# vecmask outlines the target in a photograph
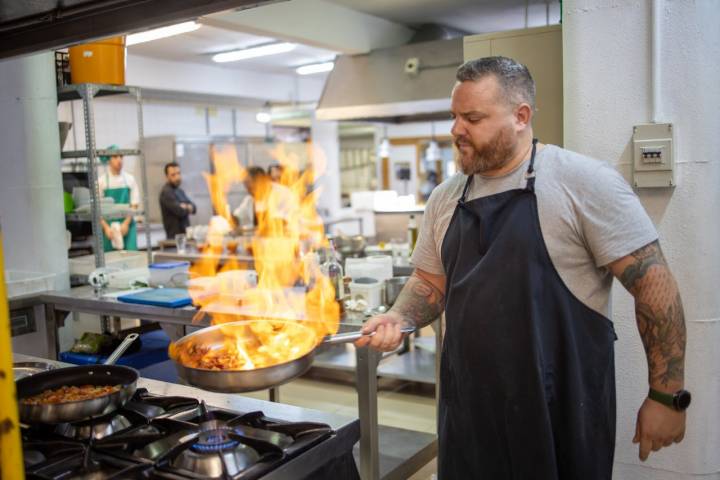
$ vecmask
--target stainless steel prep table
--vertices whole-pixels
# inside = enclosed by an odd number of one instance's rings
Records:
[[[377,384],[378,366],[382,355],[373,349],[356,349],[356,368],[361,438],[359,449],[359,467],[363,480],[393,479],[405,479],[433,459],[437,453],[437,436],[426,433],[378,425],[377,394]],[[161,323],[176,325],[180,330],[191,324],[197,312],[195,307],[186,307],[177,309],[124,303],[110,298],[105,298],[91,287],[81,287],[66,291],[51,291],[10,300],[10,309],[44,304],[48,347],[52,360],[57,359],[58,351],[57,329],[59,325],[58,317],[71,312],[78,312],[130,318],[140,318]],[[231,396],[191,389],[204,398],[224,397],[244,398],[236,395]],[[156,382],[156,388],[166,388],[170,385],[180,388],[192,388],[145,379],[144,382]],[[208,325],[206,318],[196,325]]]

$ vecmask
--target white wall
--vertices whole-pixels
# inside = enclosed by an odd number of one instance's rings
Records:
[[[449,119],[432,122],[414,122],[399,124],[387,124],[387,134],[389,138],[427,137],[431,136],[434,124],[435,136],[449,136],[453,121]],[[448,98],[452,92],[448,90]]]
[[[334,219],[339,215],[341,207],[340,169],[339,163],[340,147],[338,129],[338,123],[333,121],[321,121],[313,119],[311,124],[312,150],[313,159],[316,175],[322,175],[316,179],[316,185],[322,190],[317,202],[317,207],[320,212],[330,218]]]
[[[127,55],[126,83],[129,85],[162,90],[222,95],[286,102],[313,102],[319,99],[324,83],[323,78],[312,76],[302,76],[265,73],[243,70],[238,68],[209,66],[195,63],[170,61],[133,55]]]
[[[5,269],[56,274],[55,287],[61,289],[69,286],[62,183],[60,171],[60,155],[56,108],[57,99],[54,81],[54,62],[52,52],[0,61],[0,147],[0,223],[3,233]]]
[[[688,331],[686,386],[693,394],[693,403],[688,413],[687,433],[683,443],[654,454],[643,464],[637,459],[637,446],[632,444],[637,410],[647,392],[647,375],[645,357],[635,323],[632,298],[617,285],[614,291],[613,316],[619,338],[616,347],[618,418],[615,479],[720,479],[720,296],[716,293],[720,274],[720,219],[720,118],[716,110],[720,104],[720,11],[716,0],[661,0],[662,53],[661,96],[665,120],[674,124],[679,185],[673,190],[640,190],[639,196],[659,230],[661,244],[679,284],[684,304]],[[651,23],[650,1],[626,0],[574,0],[565,2],[563,24],[565,123],[565,143],[568,148],[609,161],[630,180],[632,125],[651,121]]]

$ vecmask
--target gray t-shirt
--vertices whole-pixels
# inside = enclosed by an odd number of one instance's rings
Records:
[[[605,266],[658,239],[656,229],[633,191],[621,175],[608,164],[552,145],[547,145],[536,153],[535,165],[536,175],[535,187],[541,231],[552,261],[566,285],[577,298],[591,308],[606,316],[613,276]],[[456,174],[434,189],[427,203],[419,236],[412,258],[415,267],[433,274],[444,274],[441,256],[442,242],[467,179],[466,175]],[[526,184],[525,173],[529,165],[527,160],[515,170],[501,177],[484,177],[476,174],[466,198],[470,200],[513,189],[524,188]]]

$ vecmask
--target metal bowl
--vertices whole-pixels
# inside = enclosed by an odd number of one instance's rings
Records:
[[[56,368],[55,366],[49,363],[45,362],[15,362],[13,365],[13,372],[15,381],[29,376]]]
[[[388,306],[392,306],[395,302],[401,291],[410,278],[409,276],[401,276],[388,279],[385,281],[386,295],[386,302]]]
[[[332,241],[337,251],[341,253],[344,257],[361,255],[364,250],[368,240],[363,235],[355,235],[350,237],[342,235],[339,235],[332,238]]]

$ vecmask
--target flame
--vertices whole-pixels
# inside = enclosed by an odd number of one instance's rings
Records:
[[[324,172],[325,157],[316,148],[311,168],[301,171],[299,156],[289,151],[280,144],[271,154],[283,168],[279,187],[267,179],[253,182],[253,199],[257,205],[263,205],[264,209],[256,209],[257,224],[253,236],[237,239],[238,257],[231,256],[221,267],[220,262],[228,227],[235,224],[227,198],[230,189],[247,178],[248,174],[238,161],[234,145],[212,150],[213,172],[204,174],[217,216],[210,223],[206,248],[200,260],[192,264],[190,294],[199,309],[198,318],[209,314],[213,325],[252,319],[246,323],[228,325],[221,328],[224,340],[220,345],[201,345],[191,342],[171,346],[171,356],[184,365],[197,368],[233,370],[248,370],[286,362],[298,358],[313,349],[326,335],[336,333],[339,325],[340,310],[332,283],[320,270],[315,252],[328,245],[322,221],[315,207],[320,191],[310,191],[316,177]]]

